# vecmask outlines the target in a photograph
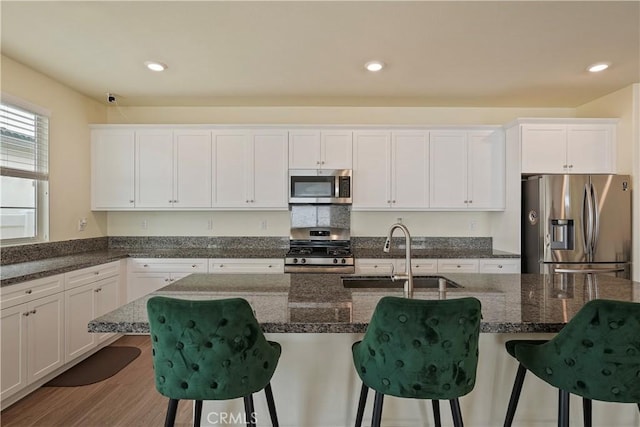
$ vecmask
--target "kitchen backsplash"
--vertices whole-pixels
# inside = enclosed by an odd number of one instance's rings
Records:
[[[146,237],[113,236],[108,237],[84,239],[16,246],[2,248],[0,259],[0,265],[5,265],[96,251],[137,249],[200,248],[204,249],[227,248],[239,249],[243,248],[260,249],[286,249],[289,245],[289,237],[264,237],[260,236],[244,237],[159,236]],[[449,251],[454,250],[492,250],[492,237],[412,237],[412,248]],[[385,237],[351,237],[352,247],[362,249],[370,248],[374,249],[382,248]],[[404,248],[404,237],[393,237],[393,247]]]

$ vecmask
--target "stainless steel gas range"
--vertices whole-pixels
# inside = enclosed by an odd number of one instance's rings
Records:
[[[285,273],[334,273],[349,274],[355,272],[354,259],[351,249],[350,234],[349,229],[337,228],[308,227],[310,228],[291,228],[290,248],[285,257]]]

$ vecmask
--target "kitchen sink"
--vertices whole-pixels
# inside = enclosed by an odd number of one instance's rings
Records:
[[[396,288],[400,289],[403,288],[405,280],[398,280],[392,281],[389,276],[349,276],[347,277],[341,277],[343,287],[348,288]],[[413,278],[414,288],[429,289],[439,289],[439,279],[445,279],[447,289],[454,288],[461,288],[460,285],[452,281],[441,276],[414,276]]]

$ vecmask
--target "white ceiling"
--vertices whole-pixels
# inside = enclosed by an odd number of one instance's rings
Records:
[[[640,80],[640,1],[589,1],[547,2],[375,1],[257,2],[235,1],[88,1],[1,1],[1,53],[105,103],[107,91],[117,94],[119,105],[343,105],[574,107]],[[374,58],[389,64],[382,73],[366,73],[362,64]],[[601,74],[589,74],[584,68],[597,61],[610,61],[613,67]],[[170,68],[161,74],[145,70],[144,61],[153,59],[166,63]]]

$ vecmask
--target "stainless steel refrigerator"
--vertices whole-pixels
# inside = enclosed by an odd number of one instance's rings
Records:
[[[631,278],[631,181],[628,175],[541,175],[522,179],[522,271],[529,273],[588,273],[609,274],[625,278]]]

